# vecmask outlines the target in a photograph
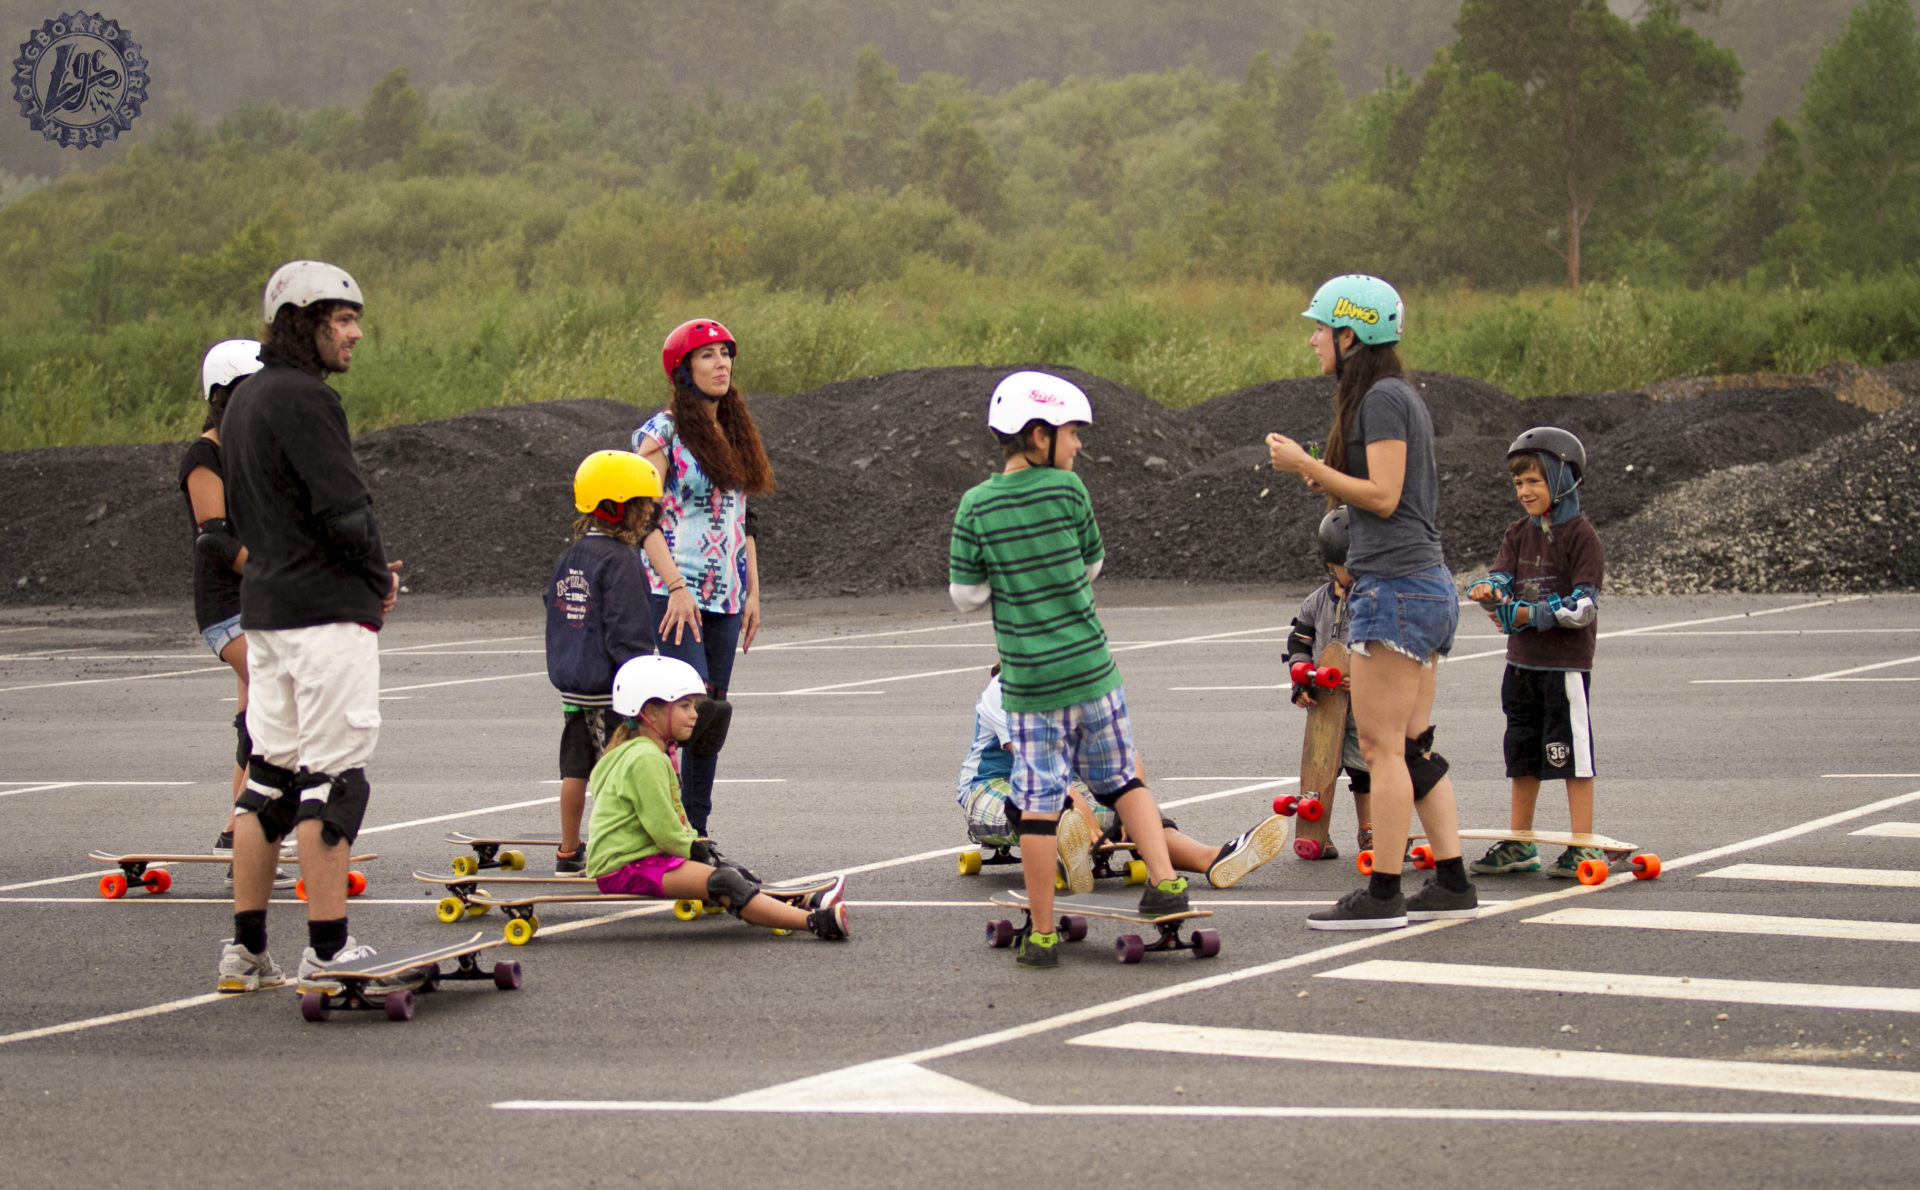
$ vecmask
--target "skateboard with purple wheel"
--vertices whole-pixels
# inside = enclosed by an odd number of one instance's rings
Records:
[[[1055,899],[1055,909],[1060,913],[1058,929],[1065,941],[1076,942],[1086,938],[1088,916],[1153,926],[1157,936],[1151,944],[1132,934],[1122,936],[1115,943],[1115,959],[1122,964],[1139,963],[1146,954],[1170,951],[1188,951],[1197,959],[1215,957],[1221,948],[1217,930],[1197,929],[1183,938],[1183,926],[1193,920],[1212,916],[1212,910],[1199,909],[1156,917],[1140,913],[1133,898],[1090,894],[1078,896],[1062,896]],[[987,944],[993,948],[1010,947],[1031,928],[1031,916],[1018,928],[1009,920],[997,920],[987,925]],[[1025,891],[1012,890],[998,893],[989,898],[993,905],[1030,911]]]
[[[1273,812],[1285,816],[1297,815],[1303,824],[1315,824],[1308,838],[1297,828],[1294,841],[1294,854],[1304,860],[1319,860],[1327,850],[1327,828],[1317,826],[1327,814],[1340,772],[1350,700],[1346,671],[1349,650],[1337,639],[1327,643],[1316,663],[1296,662],[1289,674],[1294,680],[1313,687],[1315,702],[1308,710],[1302,748],[1298,794],[1283,794],[1274,800]],[[1344,600],[1336,621],[1345,621]]]
[[[501,940],[486,941],[484,933],[475,933],[463,942],[380,955],[363,964],[321,964],[316,974],[302,978],[296,987],[300,997],[300,1012],[305,1021],[326,1021],[334,1010],[383,1010],[390,1020],[411,1020],[415,1007],[415,992],[428,993],[438,991],[442,982],[491,980],[500,991],[519,989],[523,977],[518,961],[502,961],[483,968],[474,956],[486,949],[503,944]],[[381,994],[368,994],[367,984],[396,976],[405,976],[415,987]],[[456,971],[443,972],[438,964],[450,960],[458,962]]]

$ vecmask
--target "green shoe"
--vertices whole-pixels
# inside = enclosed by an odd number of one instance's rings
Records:
[[[1497,874],[1538,871],[1542,866],[1534,844],[1505,839],[1493,847],[1479,860],[1470,865],[1470,871],[1479,874]]]
[[[1018,967],[1039,969],[1054,968],[1058,963],[1059,933],[1027,933],[1018,940],[1016,948],[1016,963]]]
[[[1577,879],[1579,864],[1585,860],[1604,861],[1605,856],[1599,849],[1587,847],[1570,847],[1565,850],[1552,867],[1547,870],[1547,875],[1554,878]]]
[[[1190,907],[1187,891],[1188,883],[1184,877],[1177,877],[1150,887],[1143,893],[1138,910],[1143,916],[1158,917],[1187,912]]]

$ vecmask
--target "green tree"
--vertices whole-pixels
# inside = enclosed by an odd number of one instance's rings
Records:
[[[1769,240],[1802,215],[1806,197],[1806,162],[1800,139],[1784,117],[1775,117],[1763,134],[1763,155],[1758,167],[1734,199],[1726,233],[1718,254],[1721,272],[1738,276],[1767,261]]]
[[[1002,187],[1006,172],[994,156],[986,140],[957,102],[942,104],[920,129],[910,161],[910,179],[949,202],[955,209],[990,226],[1000,221],[1007,207]]]
[[[843,141],[825,97],[814,91],[803,102],[799,117],[783,130],[781,146],[781,163],[786,170],[804,170],[809,184],[816,193],[828,196],[840,190]]]
[[[1920,44],[1909,0],[1866,0],[1852,15],[1843,34],[1822,52],[1807,85],[1803,109],[1805,141],[1811,166],[1808,178],[1809,201],[1830,264],[1840,269],[1864,274],[1920,258]]]
[[[398,159],[419,140],[426,125],[426,101],[424,96],[409,84],[407,67],[395,67],[376,84],[361,112],[361,133],[368,160],[375,162]]]
[[[896,67],[886,61],[877,47],[869,44],[856,54],[853,91],[847,114],[847,126],[844,138],[843,177],[848,185],[858,188],[876,187],[889,190],[896,186],[903,152],[904,101]]]
[[[1275,134],[1290,180],[1314,186],[1333,176],[1350,156],[1346,94],[1332,61],[1333,36],[1321,26],[1303,33],[1287,66],[1275,79],[1273,114]]]
[[[1283,182],[1283,153],[1276,131],[1276,100],[1279,78],[1269,52],[1263,50],[1254,57],[1234,98],[1220,109],[1211,138],[1208,189],[1212,197],[1222,204],[1257,201],[1278,191]]]

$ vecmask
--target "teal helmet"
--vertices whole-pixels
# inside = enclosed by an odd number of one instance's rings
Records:
[[[1388,344],[1400,341],[1404,332],[1404,303],[1395,289],[1383,279],[1363,274],[1350,274],[1332,278],[1317,290],[1302,316],[1337,329],[1344,327],[1352,330],[1360,343],[1372,345]]]

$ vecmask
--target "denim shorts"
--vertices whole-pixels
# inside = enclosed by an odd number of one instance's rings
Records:
[[[1348,601],[1350,648],[1361,656],[1369,656],[1368,646],[1375,641],[1425,664],[1435,653],[1443,657],[1451,651],[1459,619],[1459,599],[1450,572],[1443,563],[1397,578],[1357,576]]]
[[[239,613],[209,626],[202,631],[204,641],[218,658],[234,640],[244,635]]]

